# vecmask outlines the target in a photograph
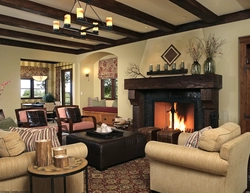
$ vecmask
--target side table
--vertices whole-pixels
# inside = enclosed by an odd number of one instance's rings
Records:
[[[86,186],[85,184],[86,193],[88,193],[88,172],[87,165],[88,167],[88,162],[87,160],[83,158],[69,157],[69,166],[62,168],[58,168],[53,165],[54,164],[47,166],[43,167],[39,167],[31,163],[28,167],[28,171],[30,182],[30,193],[34,192],[33,191],[32,176],[43,178],[50,178],[51,180],[51,193],[54,193],[54,179],[56,178],[63,177],[64,191],[64,193],[66,193],[66,177],[77,173],[82,172],[85,170],[85,180]]]

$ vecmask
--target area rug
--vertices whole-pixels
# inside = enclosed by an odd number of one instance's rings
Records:
[[[102,171],[97,170],[93,167],[89,166],[88,168],[89,184],[89,193],[146,193],[150,192],[149,169],[149,161],[147,157],[143,158],[139,158],[125,163],[110,167],[106,170]]]

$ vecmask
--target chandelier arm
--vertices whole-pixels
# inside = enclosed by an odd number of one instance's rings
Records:
[[[104,27],[105,25],[104,23],[99,16],[93,8],[92,5],[89,5],[95,14],[98,18],[100,22],[101,22]]]

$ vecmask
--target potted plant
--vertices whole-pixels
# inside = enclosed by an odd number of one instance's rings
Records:
[[[55,100],[54,96],[50,93],[48,93],[46,94],[42,97],[42,100],[45,102],[54,102]]]

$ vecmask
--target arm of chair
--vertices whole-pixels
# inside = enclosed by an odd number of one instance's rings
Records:
[[[77,143],[68,145],[61,146],[67,149],[67,155],[70,156],[85,158],[86,158],[88,154],[88,150],[86,145],[83,143]]]
[[[0,181],[15,178],[21,176],[27,175],[27,169],[30,164],[35,162],[35,151],[31,151],[33,152],[26,152],[14,157],[6,157],[0,158],[0,173],[1,173],[0,177]],[[7,171],[6,169],[7,167]]]
[[[224,176],[227,174],[228,163],[227,161],[220,158],[219,152],[209,152],[205,151],[195,148],[191,148],[179,145],[154,141],[149,141],[145,147],[145,151],[147,155],[151,160],[155,160],[159,162],[191,169]]]
[[[94,124],[94,129],[98,128],[97,127],[96,118],[95,116],[91,116],[85,115],[80,117],[85,118],[91,118]]]

